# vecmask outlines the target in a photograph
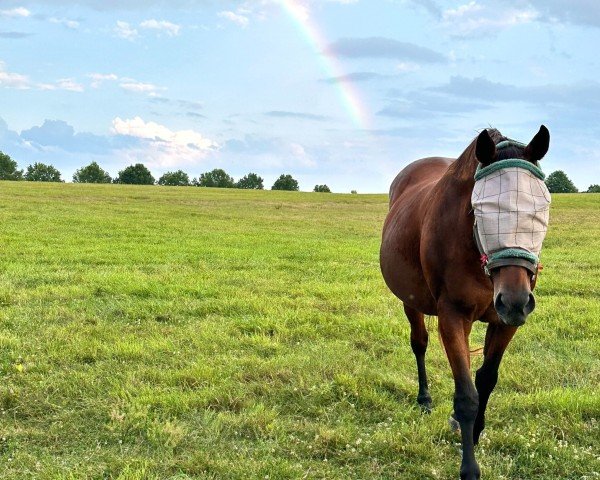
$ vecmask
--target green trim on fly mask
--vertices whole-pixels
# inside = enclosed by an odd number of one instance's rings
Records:
[[[516,146],[521,148],[525,148],[526,144],[513,140],[505,140],[500,142],[496,145],[496,149],[502,149],[512,145],[512,146]]]
[[[493,253],[488,256],[488,263],[492,263],[496,261],[501,259],[512,258],[521,258],[526,260],[530,262],[536,266],[539,262],[539,258],[534,254],[526,250],[517,248],[507,248],[509,249],[504,249],[497,252]]]
[[[526,169],[532,173],[541,180],[545,180],[545,175],[537,163],[535,164],[523,159],[505,159],[493,163],[485,167],[478,166],[474,178],[477,181],[490,174],[502,169],[514,167]]]

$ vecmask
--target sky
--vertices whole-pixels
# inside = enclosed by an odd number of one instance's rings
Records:
[[[145,163],[157,179],[164,172],[182,169],[192,177],[219,167],[237,179],[252,171],[263,177],[267,189],[280,174],[291,174],[299,181],[301,190],[312,190],[316,184],[327,184],[334,192],[385,193],[396,174],[411,161],[428,156],[458,156],[482,128],[493,126],[509,137],[527,143],[544,123],[551,132],[551,148],[541,165],[546,173],[563,169],[581,191],[600,182],[600,65],[597,49],[600,44],[600,3],[596,0],[289,0],[45,0],[0,0],[0,150],[10,155],[23,168],[36,161],[55,165],[69,182],[75,170],[95,160],[113,176],[129,164]]]

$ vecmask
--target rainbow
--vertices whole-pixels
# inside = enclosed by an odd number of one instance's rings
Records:
[[[328,48],[328,42],[323,34],[315,23],[311,19],[307,8],[299,0],[280,0],[281,5],[293,20],[303,35],[319,55],[322,66],[327,76],[338,79],[336,83],[341,101],[343,105],[356,125],[362,128],[368,128],[368,115],[357,89],[353,83],[344,78],[344,71],[339,61],[335,56]]]

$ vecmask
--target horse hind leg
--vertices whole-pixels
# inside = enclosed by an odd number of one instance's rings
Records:
[[[428,343],[428,333],[425,325],[424,314],[404,304],[404,310],[411,326],[411,346],[416,359],[418,375],[419,391],[418,389],[417,402],[423,411],[427,413],[431,412],[432,400],[428,388],[428,383],[425,364],[425,355]]]

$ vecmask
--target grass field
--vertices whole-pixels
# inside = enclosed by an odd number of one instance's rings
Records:
[[[377,266],[380,231],[388,204],[385,195],[342,195],[177,188],[18,183],[0,182],[0,479],[190,479],[454,479],[459,475],[459,438],[448,429],[447,420],[452,407],[453,381],[437,337],[435,319],[430,319],[431,341],[427,356],[434,407],[432,415],[422,415],[415,406],[417,375],[401,305],[385,287]],[[486,431],[477,452],[485,479],[600,479],[600,194],[554,195],[550,228],[542,258],[545,267],[537,287],[538,308],[510,345],[489,409]],[[471,346],[481,346],[485,326],[475,326]]]

